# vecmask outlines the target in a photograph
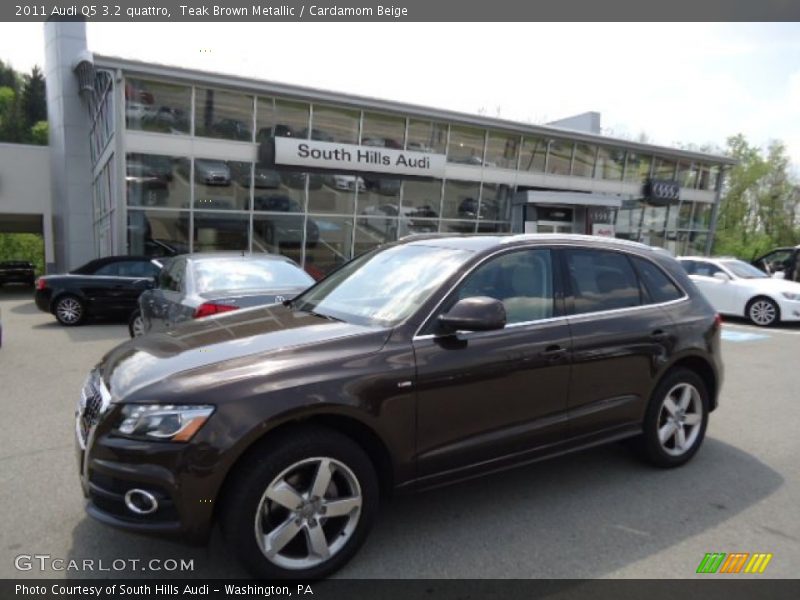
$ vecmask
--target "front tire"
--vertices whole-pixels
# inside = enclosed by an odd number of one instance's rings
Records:
[[[374,467],[361,447],[350,438],[333,430],[311,427],[279,434],[265,443],[238,469],[224,494],[221,524],[224,536],[231,549],[254,576],[261,578],[317,579],[327,577],[349,561],[364,541],[372,525],[379,502],[379,489]]]
[[[749,302],[746,309],[746,317],[754,324],[761,327],[768,327],[777,324],[780,320],[780,310],[778,306],[772,299],[765,297],[756,297]]]
[[[640,441],[640,447],[643,457],[653,465],[663,468],[677,467],[689,461],[699,449],[703,441],[708,422],[709,404],[708,392],[702,379],[696,372],[683,368],[677,368],[667,374],[654,391],[645,416],[643,431]]]
[[[78,325],[84,321],[86,314],[86,309],[84,303],[78,298],[72,295],[62,295],[55,303],[53,307],[53,313],[60,324],[64,326],[74,326]]]

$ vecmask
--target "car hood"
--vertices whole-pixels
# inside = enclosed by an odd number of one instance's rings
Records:
[[[228,383],[245,379],[255,387],[266,385],[279,372],[312,365],[317,362],[345,360],[349,357],[377,352],[385,342],[391,330],[333,321],[278,305],[272,305],[240,310],[180,324],[167,332],[150,334],[125,342],[108,353],[97,367],[113,401],[177,401],[200,396],[215,388],[220,389]]]

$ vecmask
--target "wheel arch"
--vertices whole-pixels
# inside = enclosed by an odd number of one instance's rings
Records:
[[[653,388],[655,390],[661,383],[673,370],[680,368],[685,368],[694,372],[702,379],[704,383],[709,396],[709,413],[718,407],[719,377],[715,370],[709,361],[705,358],[701,356],[692,354],[680,357],[664,369]]]
[[[780,322],[781,318],[781,310],[780,303],[778,300],[767,293],[760,292],[755,294],[746,300],[744,310],[744,317],[749,319],[749,312],[751,304],[760,299],[768,300],[775,305],[777,312],[777,318],[775,322],[776,323]]]
[[[261,432],[254,439],[250,439],[239,452],[217,489],[217,501],[214,510],[214,521],[219,517],[217,510],[224,505],[224,494],[230,487],[230,483],[236,475],[237,470],[251,458],[263,450],[264,446],[277,436],[290,434],[294,430],[310,427],[324,428],[339,432],[349,437],[363,449],[373,466],[379,482],[381,496],[389,496],[395,484],[395,469],[388,446],[376,431],[360,419],[351,415],[334,412],[320,412],[305,416],[289,418],[277,423],[273,427]]]

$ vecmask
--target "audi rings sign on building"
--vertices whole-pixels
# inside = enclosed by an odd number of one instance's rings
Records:
[[[680,186],[679,182],[672,180],[666,180],[650,179],[645,186],[645,193],[648,199],[658,202],[665,203],[678,203],[680,196]]]

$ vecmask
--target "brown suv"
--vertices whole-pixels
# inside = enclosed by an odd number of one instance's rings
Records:
[[[91,517],[131,531],[176,535],[185,540],[204,540],[216,519],[235,553],[257,577],[326,577],[354,555],[376,517],[380,497],[393,491],[427,488],[623,438],[632,438],[644,457],[661,468],[682,465],[698,451],[721,386],[720,321],[675,260],[640,244],[580,236],[523,235],[452,236],[422,235],[381,247],[350,262],[290,302],[237,311],[185,323],[166,333],[146,335],[118,346],[92,371],[83,390],[76,421],[81,479]]]

